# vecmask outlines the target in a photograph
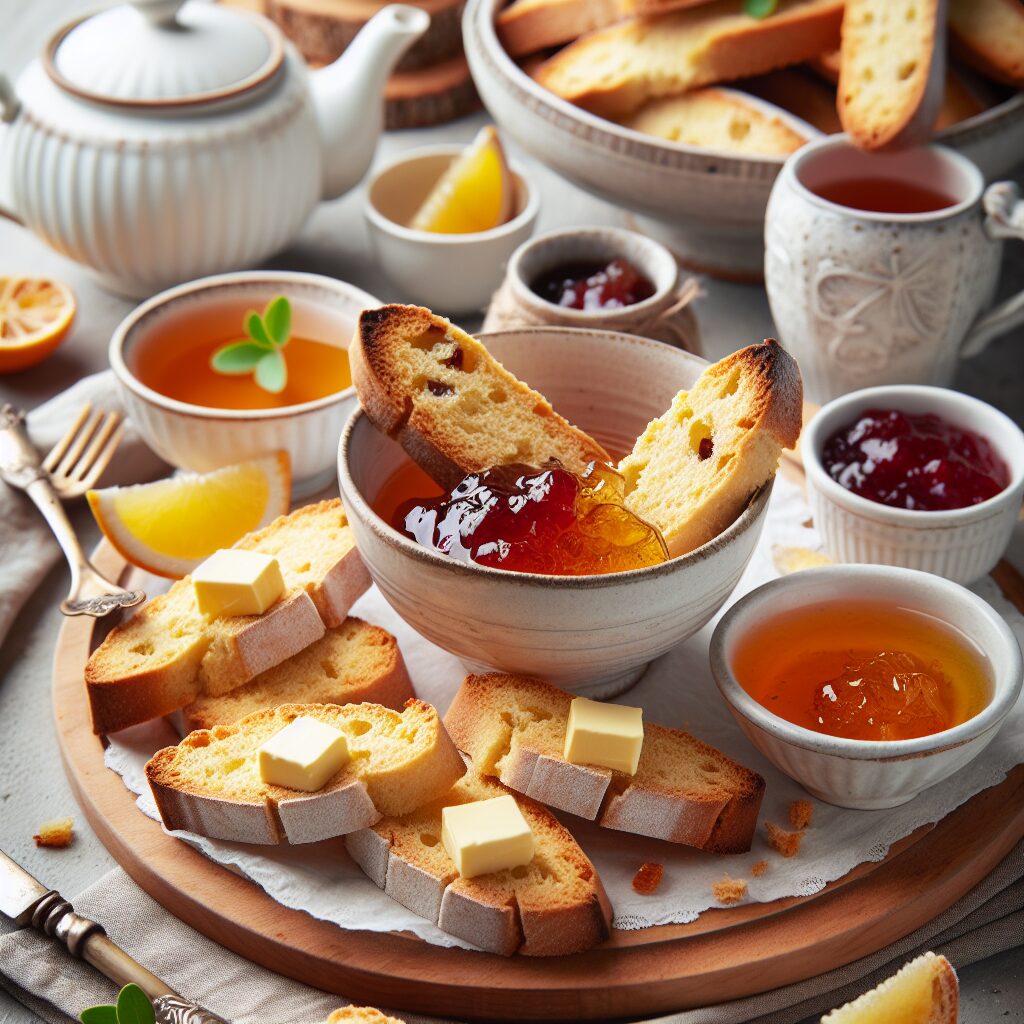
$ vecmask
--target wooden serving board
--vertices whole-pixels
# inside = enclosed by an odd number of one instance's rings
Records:
[[[113,857],[146,892],[179,918],[244,957],[307,984],[361,1002],[458,1019],[560,1020],[644,1017],[739,998],[821,974],[872,953],[923,925],[974,887],[1024,837],[1024,766],[1016,768],[1003,783],[979,794],[934,826],[925,826],[895,845],[882,863],[863,864],[816,895],[707,911],[694,923],[615,932],[608,943],[587,953],[561,958],[499,957],[491,954],[433,946],[409,934],[347,931],[276,903],[255,885],[165,834],[159,824],[137,811],[134,797],[103,761],[104,741],[92,734],[83,678],[84,664],[95,643],[92,618],[66,619],[59,636],[54,662],[53,701],[61,751],[70,783],[86,817]],[[111,579],[126,575],[126,562],[104,542],[93,560]]]

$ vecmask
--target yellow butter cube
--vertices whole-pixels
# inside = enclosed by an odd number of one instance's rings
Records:
[[[643,744],[644,734],[641,708],[609,704],[578,697],[573,699],[570,708],[563,757],[571,763],[597,765],[632,775],[636,772]]]
[[[259,772],[262,782],[307,792],[317,792],[349,761],[348,744],[344,733],[311,717],[300,715],[258,749]]]
[[[529,864],[534,855],[534,839],[532,831],[515,800],[510,794],[490,799],[442,808],[442,844],[462,877],[468,878]]]
[[[285,585],[277,558],[259,552],[231,549],[221,549],[205,560],[191,575],[200,612],[215,617],[221,617],[262,614],[284,595]]]

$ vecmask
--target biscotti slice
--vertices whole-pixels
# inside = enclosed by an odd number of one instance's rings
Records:
[[[714,150],[757,155],[788,155],[806,142],[809,136],[798,132],[785,118],[765,109],[765,105],[736,90],[717,87],[707,87],[677,96],[651,100],[623,122],[625,127],[671,141]]]
[[[790,113],[825,134],[833,134],[842,131],[836,107],[836,93],[834,85],[822,80],[819,76],[798,68],[786,68],[745,79],[736,83],[737,87]]]
[[[305,506],[279,518],[263,529],[245,536],[234,546],[277,557],[288,589],[304,590],[308,594],[325,626],[331,628],[343,622],[353,604],[370,587],[370,577],[360,557],[340,499],[336,498]]]
[[[966,62],[987,77],[1019,88],[1024,86],[1024,5],[1018,0],[948,0],[949,6],[948,30],[954,52]]]
[[[326,1024],[405,1024],[401,1020],[385,1014],[377,1008],[361,1006],[347,1006],[331,1013],[327,1019]]]
[[[843,127],[857,146],[871,150],[888,146],[911,145],[926,140],[938,116],[945,89],[945,0],[847,0],[843,21],[837,105]]]
[[[838,45],[844,0],[780,0],[776,12],[762,19],[745,14],[744,0],[717,0],[696,8],[649,18],[633,18],[585,35],[557,53],[538,69],[535,80],[557,95],[596,114],[616,120],[629,115],[650,99],[687,92],[697,87],[754,75],[811,58]]]
[[[314,842],[368,827],[385,815],[405,814],[448,791],[466,769],[432,705],[412,699],[401,713],[373,704],[336,705],[291,704],[255,713],[230,726],[192,732],[176,746],[162,749],[146,764],[146,772],[162,821],[168,830],[185,830],[213,838],[261,844]],[[319,792],[307,793],[264,783],[259,774],[258,749],[299,716],[311,717],[345,733],[350,759]]]
[[[677,395],[668,411],[650,424],[618,467],[625,480],[625,506],[660,529],[672,558],[691,551],[722,533],[742,512],[752,495],[774,476],[782,449],[796,447],[802,423],[802,383],[796,361],[770,338],[762,344],[747,347],[706,368],[692,388]]]
[[[304,650],[245,684],[221,696],[204,695],[183,710],[188,730],[209,729],[219,725],[230,725],[255,712],[289,703],[324,704],[352,704],[366,702],[399,709],[415,694],[395,638],[385,630],[355,617],[350,617]]]
[[[568,469],[580,474],[592,460],[607,462],[610,457],[598,443],[555,413],[548,401],[505,370],[478,341],[432,311],[418,306],[388,305],[362,312],[350,353],[354,380],[361,405],[375,427],[399,441],[411,458],[444,488],[451,490],[467,473],[515,462],[538,466],[555,457]]]
[[[550,806],[593,820],[605,827],[688,845],[717,853],[739,853],[750,849],[765,784],[761,777],[684,732],[645,722],[643,744],[636,773],[632,776],[603,767],[567,762],[563,753],[572,695],[544,682],[523,677],[495,673],[467,676],[444,719],[450,735],[482,775],[494,776],[510,788]]]
[[[441,841],[442,808],[492,798],[510,792],[497,782],[480,776],[472,768],[445,796],[406,816],[386,818],[368,829],[346,835],[345,842],[350,854],[377,886],[408,909],[486,951],[506,955],[556,956],[583,951],[607,939],[610,931],[610,907],[599,876],[568,830],[546,809],[520,795],[512,794],[534,834],[535,854],[529,865],[466,879],[459,876]]]

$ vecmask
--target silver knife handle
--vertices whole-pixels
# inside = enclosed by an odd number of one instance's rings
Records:
[[[178,996],[172,995],[164,995],[154,1000],[155,1017],[158,1024],[228,1024],[224,1020],[201,1007]]]

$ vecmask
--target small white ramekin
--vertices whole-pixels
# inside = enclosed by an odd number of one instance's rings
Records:
[[[996,565],[1009,543],[1024,498],[1024,434],[1008,417],[983,401],[946,388],[916,385],[889,385],[858,390],[829,401],[805,428],[801,444],[809,501],[815,523],[829,556],[837,562],[893,565],[927,571],[966,585],[979,580]],[[909,413],[933,413],[954,424],[986,436],[1010,469],[1010,483],[1001,493],[986,501],[966,508],[947,511],[920,511],[894,508],[863,498],[845,489],[830,477],[822,462],[823,447],[835,431],[852,422],[868,408],[897,409]]]
[[[508,222],[486,231],[461,234],[447,234],[416,230],[406,227],[445,169],[466,147],[456,143],[420,148],[400,155],[376,169],[367,191],[364,210],[375,259],[401,290],[401,300],[420,303],[444,314],[478,312],[485,308],[500,282],[509,256],[532,233],[539,210],[539,191],[517,164],[510,165],[516,189],[515,214]]]
[[[928,573],[887,566],[833,566],[799,572],[767,583],[736,602],[721,619],[712,636],[710,649],[712,674],[735,719],[751,742],[777,767],[819,799],[845,807],[874,809],[898,806],[945,779],[979,755],[994,737],[1021,693],[1023,668],[1020,647],[1005,621],[985,601],[959,585]],[[932,616],[951,625],[970,637],[989,659],[992,673],[991,700],[976,717],[943,732],[915,739],[877,742],[834,737],[801,727],[774,714],[749,695],[736,678],[732,667],[737,649],[748,629],[775,616],[843,599],[896,604]]]
[[[127,412],[145,442],[162,458],[179,469],[202,472],[275,451],[287,451],[291,462],[293,496],[301,497],[322,489],[333,478],[338,435],[356,403],[354,387],[305,403],[275,409],[247,410],[209,408],[175,400],[148,387],[134,374],[134,352],[156,326],[163,328],[183,311],[242,299],[259,309],[277,295],[285,294],[292,303],[294,332],[321,336],[326,328],[334,334],[332,341],[347,349],[361,310],[379,305],[379,300],[352,285],[324,276],[297,272],[258,270],[209,276],[162,292],[135,308],[116,328],[109,345],[109,360]]]

